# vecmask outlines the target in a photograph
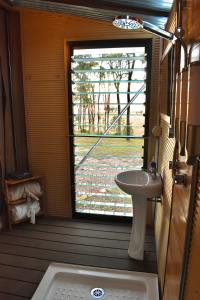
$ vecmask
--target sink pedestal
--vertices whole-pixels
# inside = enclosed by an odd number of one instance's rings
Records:
[[[146,197],[138,196],[132,196],[133,208],[133,212],[132,229],[129,246],[128,251],[129,256],[134,259],[141,260],[143,260],[144,256],[144,246],[146,227],[146,219],[147,205],[147,201]]]
[[[132,230],[128,252],[129,256],[134,259],[143,260],[144,256],[144,246],[146,226],[147,200],[149,198],[155,198],[160,196],[162,192],[162,182],[160,174],[153,175],[145,171],[141,170],[131,170],[120,173],[115,177],[115,181],[122,191],[132,196],[133,208],[133,212]]]

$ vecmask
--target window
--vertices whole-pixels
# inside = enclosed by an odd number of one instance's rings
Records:
[[[148,78],[149,74],[150,42],[138,41],[127,41],[75,43],[70,44],[71,53],[70,92],[71,99],[70,112],[70,127],[72,162],[73,209],[75,215],[101,215],[131,217],[133,213],[131,197],[121,191],[114,182],[115,175],[123,170],[140,169],[146,166],[147,141],[148,129],[148,97],[149,91]]]

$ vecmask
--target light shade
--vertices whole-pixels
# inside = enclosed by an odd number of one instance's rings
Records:
[[[143,23],[141,19],[133,17],[127,16],[117,16],[113,21],[113,25],[118,28],[123,29],[127,29],[136,30],[142,28],[143,28]]]

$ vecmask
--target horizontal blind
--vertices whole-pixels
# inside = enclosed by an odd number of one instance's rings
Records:
[[[114,182],[114,176],[121,171],[135,168],[136,169],[143,167],[144,151],[145,126],[146,106],[146,91],[141,91],[135,100],[105,136],[104,133],[118,116],[130,100],[135,96],[142,85],[146,84],[147,76],[147,55],[143,46],[141,54],[137,52],[125,53],[125,51],[119,53],[109,54],[112,50],[108,49],[108,54],[102,52],[92,54],[93,50],[78,51],[74,50],[71,60],[72,107],[72,114],[73,136],[75,179],[74,186],[75,208],[78,213],[86,213],[123,216],[132,216],[132,201],[130,196],[121,192]],[[95,144],[100,137],[102,139],[96,148],[87,156],[86,160],[82,163],[83,159]]]

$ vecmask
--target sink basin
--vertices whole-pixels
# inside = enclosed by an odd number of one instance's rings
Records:
[[[132,229],[128,251],[129,256],[134,259],[143,260],[144,256],[144,246],[146,226],[147,200],[149,198],[155,198],[160,196],[162,192],[162,183],[161,176],[158,174],[155,175],[141,170],[133,170],[120,173],[115,177],[115,181],[121,190],[132,196],[133,209],[134,213],[132,224]]]
[[[143,196],[147,198],[151,198],[158,197],[161,195],[162,189],[162,185],[161,176],[158,174],[154,175],[140,170],[130,170],[132,171],[127,171],[120,173],[115,177],[115,181],[116,183],[120,188],[122,190],[128,194],[131,195],[139,196]]]

